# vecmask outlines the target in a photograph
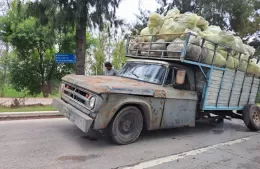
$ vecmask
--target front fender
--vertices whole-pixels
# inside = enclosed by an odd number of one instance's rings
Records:
[[[107,96],[107,98],[101,106],[99,110],[95,119],[93,128],[97,130],[103,129],[107,127],[110,122],[116,114],[123,106],[130,105],[136,105],[142,111],[145,121],[146,126],[148,130],[154,130],[159,128],[162,116],[164,104],[164,99],[151,97],[147,97],[131,95],[115,94],[111,94]]]

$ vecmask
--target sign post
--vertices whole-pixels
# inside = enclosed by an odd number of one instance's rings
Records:
[[[76,61],[75,54],[66,54],[56,53],[55,55],[55,59],[56,63],[75,63]]]

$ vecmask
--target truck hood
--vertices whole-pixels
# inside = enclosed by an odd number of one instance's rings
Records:
[[[93,92],[97,94],[106,93],[119,93],[139,95],[144,95],[158,97],[164,97],[166,96],[165,92],[162,88],[161,86],[143,82],[127,78],[114,76],[91,76],[77,75],[71,74],[73,75],[68,75],[62,78],[63,82],[64,81],[88,90]]]

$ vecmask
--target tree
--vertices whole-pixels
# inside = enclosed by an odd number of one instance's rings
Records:
[[[106,54],[109,54],[110,50],[111,44],[109,40],[109,36],[106,27],[105,27],[101,33],[100,31],[97,40],[96,48],[93,51],[93,57],[88,60],[92,63],[90,67],[92,74],[98,75],[102,75],[103,73],[103,65],[106,59]]]
[[[91,67],[90,67],[93,73],[93,74],[98,75],[103,75],[103,65],[105,61],[105,54],[103,49],[101,45],[98,45],[94,50],[94,61],[92,63]]]
[[[3,24],[0,28],[0,36],[2,40],[10,43],[15,51],[16,55],[12,60],[9,69],[11,77],[10,80],[14,88],[19,91],[22,90],[27,89],[32,96],[42,92],[45,98],[52,92],[52,89],[58,85],[59,81],[64,74],[72,73],[72,68],[75,67],[71,64],[56,64],[54,56],[56,52],[72,52],[75,48],[75,41],[72,40],[75,36],[75,29],[69,29],[70,33],[65,33],[60,30],[53,31],[53,22],[48,21],[44,24],[41,23],[40,18],[35,17],[39,15],[35,15],[28,9],[28,5],[17,0],[12,3],[11,8],[6,15],[0,18]],[[85,33],[89,40],[88,45],[84,48],[89,48],[94,39],[88,34]]]
[[[139,6],[139,10],[140,14],[139,15],[135,15],[137,19],[136,22],[131,30],[133,36],[134,35],[139,35],[142,29],[145,29],[143,28],[147,27],[147,23],[149,18],[149,16],[151,12],[150,11],[142,10]]]
[[[8,73],[8,63],[9,65],[10,58],[9,58],[11,54],[9,52],[9,42],[8,35],[10,35],[10,32],[2,32],[1,30],[0,35],[0,96],[3,97],[4,95],[4,90],[7,79]],[[1,1],[0,4],[0,16],[1,16],[5,15],[8,10],[9,8],[10,10],[10,1],[8,0],[4,1]],[[0,17],[0,23],[2,23],[0,26],[0,30],[6,26],[7,26],[7,30],[9,29],[10,25],[5,25],[3,20]],[[4,33],[8,33],[5,35],[7,35],[5,39]],[[2,42],[4,43],[1,43]]]
[[[87,72],[88,74],[97,75],[102,75],[104,70],[103,71],[105,61],[112,61],[113,66],[117,69],[119,69],[124,61],[125,61],[125,45],[124,40],[120,40],[122,39],[122,34],[124,34],[124,31],[120,30],[120,36],[119,34],[113,26],[111,29],[107,23],[104,26],[103,30],[99,33],[97,39],[96,37],[97,42],[95,47],[88,57],[87,58],[87,67],[91,70]]]
[[[57,39],[58,53],[74,53],[76,47],[75,40],[75,28],[73,31],[73,29],[65,33],[61,30],[58,31]],[[98,40],[92,36],[91,37],[90,33],[86,32],[86,58],[90,58],[91,52],[93,47],[97,46]],[[92,60],[86,59],[86,67],[90,67],[88,66],[93,62],[90,61]],[[75,69],[75,64],[70,64],[66,66],[70,66],[74,71]],[[84,74],[88,74],[88,69],[85,69],[86,73]],[[88,63],[88,61],[91,62],[91,63]]]
[[[0,15],[5,15],[5,13],[6,13],[9,8],[10,10],[10,6],[11,0],[2,0],[0,3]]]
[[[115,69],[119,70],[122,66],[123,62],[124,64],[126,60],[125,53],[126,48],[125,47],[125,42],[126,41],[122,40],[120,41],[114,45],[115,48],[113,49],[112,56],[112,63]]]
[[[20,20],[20,23],[15,26],[13,26],[11,38],[11,43],[15,49],[17,54],[17,57],[13,59],[10,68],[11,78],[11,82],[16,90],[20,91],[26,88],[30,94],[34,95],[38,94],[42,92],[44,97],[48,97],[48,96],[52,91],[52,81],[57,79],[56,75],[58,67],[54,60],[55,49],[53,48],[55,41],[52,35],[47,26],[42,26],[38,23],[36,18],[32,17],[29,17],[23,20]],[[58,70],[63,70],[62,68]]]
[[[103,28],[104,20],[109,21],[111,25],[115,25],[116,27],[123,22],[116,19],[115,14],[117,8],[121,0],[61,0],[57,1],[47,0],[37,0],[30,3],[34,11],[38,11],[38,15],[40,16],[42,22],[46,22],[47,20],[51,20],[54,22],[55,28],[61,28],[65,30],[69,27],[75,27],[76,31],[75,35],[76,47],[76,54],[77,58],[76,63],[76,74],[84,74],[85,65],[86,43],[86,32],[87,28],[95,28],[98,26],[101,31]]]
[[[8,66],[10,62],[10,60],[11,52],[10,54],[7,46],[6,49],[6,50],[0,53],[0,96],[3,97],[4,95],[4,91],[5,85],[7,81],[8,71]]]

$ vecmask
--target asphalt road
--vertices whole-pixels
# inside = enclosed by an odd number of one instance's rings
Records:
[[[234,168],[245,169],[260,169],[260,133],[250,132],[244,125],[242,121],[225,121],[225,123],[215,128],[211,127],[207,122],[199,122],[195,128],[184,128],[147,132],[143,133],[137,142],[129,145],[119,146],[111,144],[105,136],[100,136],[96,139],[90,139],[65,118],[60,118],[56,119],[20,120],[14,121],[0,121],[0,168],[5,169],[94,169],[98,168],[103,169],[109,168],[136,169],[146,168],[157,169],[218,169],[230,169]]]

